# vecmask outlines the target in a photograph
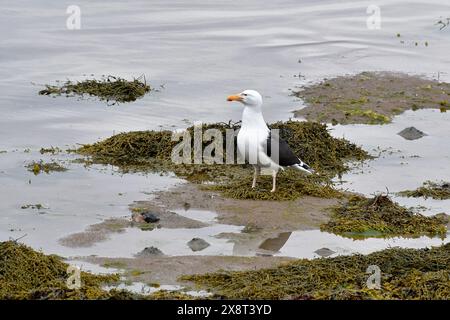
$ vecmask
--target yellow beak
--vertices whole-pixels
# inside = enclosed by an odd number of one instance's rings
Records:
[[[228,96],[227,101],[242,101],[242,97],[238,95],[230,95],[232,96]]]

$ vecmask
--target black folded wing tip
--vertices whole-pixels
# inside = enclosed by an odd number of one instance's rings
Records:
[[[302,162],[293,152],[286,141],[282,139],[279,135],[275,134],[270,131],[267,139],[266,146],[267,154],[270,158],[281,166],[290,166],[298,164],[299,165],[307,165]],[[278,142],[278,147],[279,155],[278,159],[272,156],[272,144]]]

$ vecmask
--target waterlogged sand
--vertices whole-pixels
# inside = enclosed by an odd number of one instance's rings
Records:
[[[161,257],[157,257],[133,258],[113,258],[91,257],[83,258],[83,261],[103,266],[108,266],[112,268],[116,268],[123,273],[126,280],[134,282],[142,282],[148,284],[181,285],[185,286],[187,282],[180,282],[177,280],[181,275],[205,273],[223,270],[232,271],[251,270],[274,267],[285,262],[292,261],[292,258],[284,257],[250,257],[228,256],[187,256]]]
[[[199,255],[183,255],[188,252],[185,243],[178,243],[179,248],[172,249],[181,255],[166,255],[164,247],[162,255],[141,257],[120,258],[96,256],[80,257],[74,260],[92,263],[118,269],[127,281],[138,282],[149,284],[179,284],[177,278],[182,275],[227,270],[252,270],[271,267],[293,259],[288,256],[275,256],[286,243],[292,231],[318,229],[320,224],[327,221],[328,215],[326,208],[337,203],[338,199],[324,199],[312,197],[306,197],[293,201],[268,201],[238,200],[226,198],[215,192],[202,190],[202,186],[186,183],[164,191],[156,192],[153,199],[148,201],[137,201],[130,205],[130,211],[139,212],[151,212],[161,219],[156,224],[159,232],[169,229],[180,230],[205,228],[209,225],[235,225],[237,229],[217,233],[213,236],[219,241],[229,242],[232,250],[228,252],[224,251],[219,255],[199,252]],[[130,219],[116,219],[106,221],[89,227],[83,232],[73,234],[60,239],[60,243],[69,247],[92,247],[101,242],[107,241],[110,237],[136,226]],[[172,241],[162,236],[161,241]],[[176,242],[169,247],[177,247]],[[214,241],[213,246],[217,245]]]
[[[305,101],[306,107],[294,112],[295,117],[302,117],[308,120],[338,124],[382,124],[391,122],[394,115],[398,115],[409,109],[415,110],[429,108],[438,109],[445,113],[450,107],[450,84],[411,75],[387,72],[365,72],[352,76],[341,76],[323,81],[313,85],[306,86],[293,94]]]
[[[107,240],[111,234],[116,233],[121,233],[125,231],[125,228],[129,227],[131,224],[128,220],[124,219],[115,218],[106,220],[100,223],[89,226],[84,232],[76,233],[70,235],[60,239],[59,241],[63,246],[70,247],[88,247],[94,245],[95,243]]]
[[[201,186],[190,184],[181,186],[165,191],[156,193],[154,200],[140,203],[143,206],[153,207],[155,204],[167,210],[174,210],[186,208],[192,208],[216,212],[218,222],[225,224],[244,226],[257,230],[260,229],[273,232],[279,232],[299,230],[315,229],[328,219],[327,208],[338,203],[338,199],[327,199],[312,197],[303,197],[293,201],[238,200],[223,197],[219,193],[202,190]]]
[[[448,238],[444,239],[426,237],[410,238],[395,237],[387,239],[377,238],[356,241],[351,239],[317,230],[321,224],[329,220],[328,207],[340,201],[335,199],[325,199],[306,197],[290,202],[237,200],[225,198],[215,192],[205,191],[200,186],[192,184],[183,184],[165,191],[155,193],[154,199],[147,201],[140,201],[132,204],[130,208],[153,212],[157,215],[169,214],[187,218],[184,224],[177,224],[174,230],[179,235],[163,233],[170,225],[149,233],[139,243],[148,247],[155,245],[162,253],[154,255],[127,257],[90,256],[77,258],[78,261],[92,263],[119,271],[127,282],[137,282],[147,284],[179,285],[189,288],[191,284],[176,280],[183,274],[199,274],[223,270],[242,271],[273,267],[296,258],[314,259],[323,256],[322,252],[327,252],[326,256],[351,255],[355,253],[367,254],[391,247],[423,248],[425,246],[439,246],[448,242]],[[220,227],[206,240],[212,243],[211,248],[195,253],[187,248],[186,239],[181,241],[179,237],[185,228],[192,228],[192,238],[197,230],[204,230],[213,224]],[[238,229],[220,232],[221,226],[236,225]],[[227,245],[222,250],[220,241],[226,241]],[[192,225],[192,221],[196,221],[198,225]]]
[[[59,241],[63,246],[75,248],[80,247],[90,247],[100,242],[107,241],[114,233],[122,233],[126,231],[126,228],[144,228],[149,225],[145,223],[137,223],[132,221],[128,218],[115,218],[106,220],[100,223],[89,226],[85,231],[72,234],[60,239]],[[201,228],[206,226],[205,223],[179,215],[174,212],[163,210],[150,204],[146,206],[140,206],[140,202],[138,202],[131,207],[134,208],[142,208],[156,214],[156,215],[160,220],[156,223],[152,225],[152,228],[167,228],[171,229],[184,228]]]

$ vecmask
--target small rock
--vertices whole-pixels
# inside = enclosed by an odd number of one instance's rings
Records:
[[[139,223],[154,223],[159,221],[161,219],[159,218],[158,218],[156,214],[149,212],[145,212],[141,213],[133,213],[132,218],[133,221]]]
[[[335,253],[336,253],[336,252],[328,248],[323,248],[319,249],[313,252],[315,253],[322,257],[327,257]]]
[[[186,211],[190,209],[191,205],[189,203],[185,202],[183,205],[184,210]]]
[[[257,251],[256,256],[267,257],[272,257],[273,255],[274,254],[259,252],[258,253]]]
[[[419,139],[427,135],[423,132],[419,130],[414,127],[408,127],[397,133],[405,139],[408,140],[414,140]]]
[[[159,221],[160,219],[155,214],[148,212],[144,212],[146,213],[142,213],[142,216],[145,222],[150,223],[154,223]]]
[[[136,254],[136,256],[141,257],[157,256],[161,256],[165,254],[161,251],[161,250],[157,248],[152,246],[153,247],[147,247],[140,252]]]
[[[445,223],[449,223],[450,221],[450,216],[445,213],[438,213],[440,214],[436,214],[435,217],[440,219]]]
[[[200,238],[193,238],[192,240],[187,243],[187,244],[191,249],[193,251],[200,251],[210,246],[210,244],[204,240]]]

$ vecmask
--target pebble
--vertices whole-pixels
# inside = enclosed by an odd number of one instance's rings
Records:
[[[152,246],[153,247],[147,247],[137,254],[136,255],[136,256],[140,257],[157,256],[161,256],[165,254],[161,251],[161,250],[157,248]]]
[[[328,248],[324,248],[326,247],[319,249],[313,252],[315,253],[322,257],[327,257],[335,253],[336,253],[336,252]]]
[[[408,127],[397,133],[401,136],[405,139],[408,140],[417,140],[427,135],[423,132],[419,130],[414,127]]]
[[[210,246],[210,244],[204,240],[200,238],[194,238],[187,243],[187,244],[191,249],[193,251],[200,251]]]

